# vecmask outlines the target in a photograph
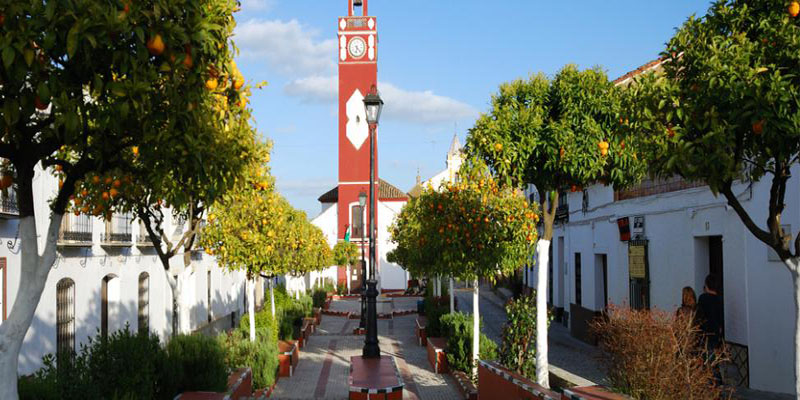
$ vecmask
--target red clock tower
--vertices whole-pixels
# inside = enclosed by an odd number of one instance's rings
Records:
[[[358,206],[358,197],[360,192],[368,193],[370,172],[369,136],[370,130],[366,120],[366,115],[363,100],[373,86],[377,86],[377,31],[376,18],[368,15],[368,0],[348,0],[348,16],[338,18],[339,62],[339,161],[338,194],[338,238],[344,238],[347,225],[355,221],[363,221],[363,227],[369,227],[368,210],[362,210],[363,217],[353,218],[354,205]],[[375,174],[376,196],[380,192],[377,165],[377,144],[375,154]],[[361,233],[358,226],[352,226],[352,241],[361,240]],[[369,237],[368,232],[364,232],[364,236]],[[355,211],[360,211],[356,206]]]

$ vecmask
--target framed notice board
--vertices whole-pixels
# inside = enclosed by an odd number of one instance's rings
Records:
[[[632,240],[628,242],[628,259],[630,287],[630,297],[631,307],[635,309],[649,309],[649,273],[648,250],[648,240]]]

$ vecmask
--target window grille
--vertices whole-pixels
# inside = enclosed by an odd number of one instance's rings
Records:
[[[356,205],[351,207],[351,240],[361,240],[364,235],[364,219],[363,210],[361,206]]]
[[[143,272],[139,275],[138,286],[138,329],[140,333],[149,331],[149,275],[147,272]]]
[[[63,278],[57,284],[57,347],[58,353],[74,352],[75,346],[75,288],[74,281],[68,278]]]

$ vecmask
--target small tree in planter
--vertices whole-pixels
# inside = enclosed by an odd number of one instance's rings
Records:
[[[421,195],[407,204],[403,209],[392,227],[392,239],[397,245],[390,255],[393,259],[420,271],[426,267],[436,275],[451,275],[461,280],[473,282],[473,331],[479,333],[479,277],[493,277],[497,275],[508,275],[525,264],[530,257],[538,235],[535,226],[539,218],[537,206],[529,204],[521,193],[509,186],[502,185],[491,176],[487,167],[482,162],[472,159],[465,162],[462,166],[459,183],[444,182],[438,191],[431,187],[424,189]],[[479,334],[473,336],[473,368],[477,368],[477,361],[479,353]]]
[[[548,388],[546,292],[548,259],[560,189],[571,185],[586,186],[600,180],[619,187],[636,182],[645,170],[631,147],[633,143],[630,138],[623,136],[619,91],[599,68],[581,71],[570,64],[558,72],[552,80],[541,74],[501,85],[498,93],[492,97],[490,112],[481,116],[468,134],[466,150],[469,155],[477,156],[489,165],[494,175],[505,184],[521,187],[528,184],[534,184],[543,205],[542,235],[537,245],[537,286],[536,379],[538,384]]]
[[[502,345],[500,353],[500,362],[506,367],[532,380],[536,381],[536,351],[535,344],[536,322],[536,294],[517,298],[508,302],[505,307],[508,320],[503,328],[502,338]]]
[[[335,264],[339,266],[346,266],[349,268],[353,268],[359,261],[359,252],[358,247],[355,243],[347,241],[339,241],[334,245],[333,252],[333,259]]]

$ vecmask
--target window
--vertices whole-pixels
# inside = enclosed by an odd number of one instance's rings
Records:
[[[140,333],[149,331],[149,275],[147,272],[143,272],[139,275],[138,284],[138,329]]]
[[[132,240],[132,215],[128,213],[124,214],[114,214],[110,220],[106,220],[105,225],[105,233],[102,238],[103,242],[110,243],[130,243]]]
[[[212,286],[211,271],[207,271],[207,320],[209,323],[212,322],[211,301],[211,288]]]
[[[6,258],[0,258],[0,322],[4,321],[7,317],[7,308],[6,304],[7,298],[7,262]]]
[[[110,320],[115,321],[116,313],[116,306],[119,296],[119,282],[117,276],[113,274],[109,274],[104,277],[102,281],[101,294],[101,337],[108,337]]]
[[[74,281],[68,278],[63,278],[57,284],[57,342],[57,353],[74,352],[75,346],[75,315],[75,288]]]
[[[574,270],[575,274],[575,300],[577,305],[582,305],[582,301],[581,270],[581,253],[575,253],[575,266]]]
[[[89,216],[85,214],[83,214],[76,216],[71,213],[68,213],[63,216],[63,220],[59,234],[59,242],[69,242],[89,244],[92,242],[92,222]]]
[[[364,235],[364,215],[362,207],[357,205],[351,207],[351,240],[361,239]]]

